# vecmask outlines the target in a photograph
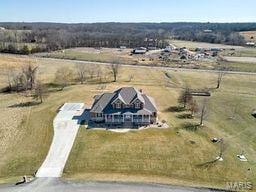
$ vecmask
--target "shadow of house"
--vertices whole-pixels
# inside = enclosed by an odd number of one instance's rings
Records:
[[[77,123],[81,125],[86,124],[84,123],[89,123],[90,117],[90,109],[85,109],[81,115],[77,116],[73,116],[72,120],[77,120]]]

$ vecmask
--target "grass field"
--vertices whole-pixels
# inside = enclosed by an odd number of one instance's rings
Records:
[[[219,48],[226,49],[220,54],[227,56],[246,57],[256,57],[256,48],[250,48],[239,46],[226,45],[220,44],[216,44],[200,42],[185,41],[179,40],[170,40],[170,44],[171,43],[178,47],[186,47],[190,49],[201,48]]]
[[[256,56],[256,48],[241,48],[243,49],[230,50],[226,50],[222,52],[222,55],[228,56],[239,57],[251,57],[255,58]]]
[[[71,49],[67,49],[62,51],[57,51],[50,53],[41,53],[36,55],[47,57],[58,58],[66,59],[81,60],[100,62],[118,62],[130,64],[134,64],[138,62],[139,62],[139,57],[134,57],[130,56],[131,49],[127,49],[123,50],[112,48],[103,48],[99,50],[100,49],[90,48],[75,48]]]
[[[177,117],[185,112],[171,112],[170,107],[177,106],[177,98],[182,88],[187,84],[194,88],[215,88],[217,75],[212,73],[184,72],[167,71],[171,78],[167,78],[163,71],[154,69],[137,69],[122,67],[117,83],[107,83],[105,90],[100,90],[97,83],[91,82],[84,85],[74,85],[66,88],[62,91],[52,91],[44,104],[27,107],[17,107],[13,105],[33,100],[20,94],[0,94],[0,108],[1,112],[0,135],[1,140],[0,155],[0,178],[1,182],[9,181],[26,174],[32,174],[42,163],[49,147],[52,137],[52,121],[56,113],[56,109],[65,102],[84,102],[89,106],[93,103],[93,95],[108,91],[112,91],[121,86],[134,86],[141,89],[149,95],[155,98],[159,111],[160,120],[166,120],[171,128],[165,129],[151,129],[126,133],[118,133],[96,130],[87,130],[82,126],[80,130],[66,167],[64,173],[65,178],[79,180],[107,180],[140,181],[199,186],[224,187],[227,181],[249,181],[256,182],[255,168],[256,148],[255,120],[250,114],[256,103],[256,94],[255,89],[256,77],[247,75],[225,75],[221,89],[213,91],[212,96],[209,101],[205,126],[195,131],[183,130],[183,124],[187,122],[193,123],[198,122],[198,118],[192,119],[181,119]],[[46,83],[52,82],[57,67],[64,66],[74,66],[73,62],[57,61],[48,62],[49,60],[18,57],[13,56],[12,60],[15,65],[20,65],[25,62],[35,62],[39,67],[39,77]],[[210,142],[211,137],[224,138],[225,148],[223,162],[201,165],[202,164],[215,159],[219,152],[219,145]],[[236,157],[243,150],[250,162],[240,162]],[[8,61],[10,56],[1,56],[2,65]],[[5,85],[5,77],[1,75],[1,86]],[[134,79],[129,83],[129,74],[134,74]],[[201,99],[197,98],[200,104]]]
[[[256,31],[243,31],[245,32],[240,32],[241,35],[244,36],[245,40],[247,41],[251,41],[256,42]],[[251,38],[252,36],[253,38],[254,39]]]
[[[69,49],[47,53],[42,53],[36,54],[37,56],[53,58],[74,60],[78,60],[100,62],[114,62],[134,65],[139,64],[143,65],[166,66],[177,68],[183,68],[210,69],[219,69],[216,60],[212,59],[199,61],[192,61],[188,60],[185,62],[179,59],[177,56],[176,60],[174,56],[171,56],[171,60],[166,63],[161,60],[159,60],[160,52],[152,53],[148,53],[145,55],[130,55],[131,49],[127,49],[123,50],[112,48],[103,48],[99,50],[94,48],[79,48]],[[176,46],[181,47],[186,46],[190,48],[203,47],[208,48],[217,47],[226,48],[226,50],[220,53],[221,55],[230,57],[231,54],[237,58],[244,57],[253,57],[252,60],[256,55],[256,49],[250,48],[246,48],[235,46],[222,45],[196,42],[173,40],[170,41],[176,45]],[[230,70],[235,71],[256,72],[255,65],[250,59],[243,58],[242,62],[238,59],[231,62],[225,63],[230,66]],[[234,50],[230,50],[230,48],[237,48]]]
[[[169,40],[170,43],[178,47],[185,47],[190,49],[201,48],[215,48],[230,49],[234,48],[236,49],[240,49],[244,47],[240,46],[235,46],[220,44],[216,44],[201,42],[184,41],[182,40],[175,40],[171,39],[173,40]]]

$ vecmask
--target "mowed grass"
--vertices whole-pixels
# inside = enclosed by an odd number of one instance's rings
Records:
[[[256,48],[238,48],[234,50],[225,50],[220,54],[227,56],[242,57],[256,57]]]
[[[128,133],[115,133],[104,131],[87,130],[82,126],[65,170],[65,176],[72,179],[103,180],[149,181],[152,182],[160,182],[193,185],[203,185],[209,187],[220,187],[225,188],[226,182],[236,180],[243,180],[255,182],[255,132],[253,127],[255,127],[255,121],[250,113],[256,100],[256,93],[254,87],[255,77],[251,76],[228,75],[224,77],[223,86],[220,90],[214,91],[212,96],[209,101],[206,121],[204,127],[195,132],[188,131],[181,128],[184,122],[198,122],[198,119],[190,120],[181,120],[176,117],[181,113],[172,113],[168,111],[168,107],[177,105],[176,100],[180,90],[181,82],[177,87],[167,88],[164,86],[142,86],[144,91],[156,99],[159,109],[161,117],[168,120],[170,128],[165,130],[155,129],[139,131],[135,131]],[[205,87],[212,88],[216,86],[216,74],[183,72],[170,72],[176,82],[180,81],[194,88],[200,88]],[[210,139],[214,137],[223,138],[225,147],[224,156],[224,161],[203,166],[202,164],[213,160],[218,156],[220,148],[219,144],[212,144]],[[240,162],[237,158],[236,155],[241,153],[243,151],[249,159],[249,163]],[[236,113],[235,119],[230,119],[233,114],[233,107],[237,105]],[[154,72],[160,76],[162,75],[158,72]],[[237,102],[240,97],[241,101]],[[196,98],[200,102],[200,98]]]
[[[52,121],[59,106],[66,102],[82,102],[91,107],[94,95],[104,92],[109,92],[123,86],[132,86],[143,89],[144,92],[154,98],[158,107],[160,120],[166,120],[170,127],[166,129],[151,129],[126,133],[116,133],[100,130],[86,130],[82,125],[79,132],[64,172],[64,178],[86,180],[112,180],[151,182],[224,188],[227,181],[249,181],[256,182],[255,169],[255,121],[250,114],[256,102],[256,96],[255,87],[256,77],[247,75],[225,75],[220,90],[214,90],[209,101],[205,126],[195,131],[183,130],[183,124],[187,122],[198,123],[198,116],[194,119],[181,119],[176,116],[189,112],[171,112],[170,107],[177,106],[177,99],[182,88],[188,85],[194,88],[215,88],[217,74],[209,73],[168,71],[170,78],[166,78],[165,71],[153,69],[134,68],[122,67],[116,84],[109,81],[104,90],[99,89],[99,85],[92,82],[82,85],[74,85],[66,88],[62,91],[53,91],[43,104],[24,108],[9,108],[9,106],[32,100],[30,98],[13,94],[8,95],[0,94],[1,119],[5,121],[11,128],[7,129],[1,124],[0,136],[9,135],[5,142],[5,149],[0,159],[0,180],[5,181],[10,178],[15,178],[34,173],[44,160],[50,145],[53,134]],[[53,81],[55,70],[62,66],[74,67],[74,62],[56,61],[37,59],[36,63],[39,65],[39,76],[42,81],[48,83]],[[220,144],[214,144],[209,140],[213,137],[224,138],[225,147],[224,156],[224,161],[211,164],[202,164],[213,160],[219,155]],[[250,162],[241,162],[235,157],[243,150]],[[19,115],[18,122],[13,122],[11,111]],[[134,79],[129,83],[129,74],[134,74]],[[110,74],[106,79],[111,80]],[[202,99],[196,98],[199,103]],[[10,119],[3,117],[9,115]],[[107,72],[109,69],[102,67]],[[27,59],[34,61],[31,57]]]
[[[88,48],[84,47],[86,48],[79,48],[67,49],[59,51],[57,51],[49,53],[42,53],[38,54],[38,55],[46,57],[57,58],[65,59],[78,60],[90,61],[97,62],[119,62],[128,64],[132,64],[136,63],[137,59],[131,56],[129,56],[131,51],[131,49],[127,49],[123,50],[112,48],[105,48],[98,50],[94,48]]]
[[[240,46],[236,46],[220,44],[207,43],[203,42],[186,41],[182,40],[176,40],[173,39],[169,40],[170,43],[178,47],[185,47],[190,49],[201,48],[214,48],[231,49],[231,48],[240,49],[244,47]]]

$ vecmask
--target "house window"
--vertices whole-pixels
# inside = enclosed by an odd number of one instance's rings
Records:
[[[102,117],[102,113],[97,113],[96,116],[98,117]]]
[[[120,103],[116,103],[116,108],[120,109],[121,108],[121,104]]]
[[[135,108],[138,109],[141,107],[140,103],[138,102],[136,103],[135,104]]]
[[[124,107],[125,108],[130,108],[130,105],[129,104],[125,104]]]

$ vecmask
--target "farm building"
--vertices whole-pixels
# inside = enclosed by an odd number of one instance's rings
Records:
[[[131,52],[134,54],[145,54],[147,52],[147,48],[143,47],[138,47],[140,48],[136,48]]]

